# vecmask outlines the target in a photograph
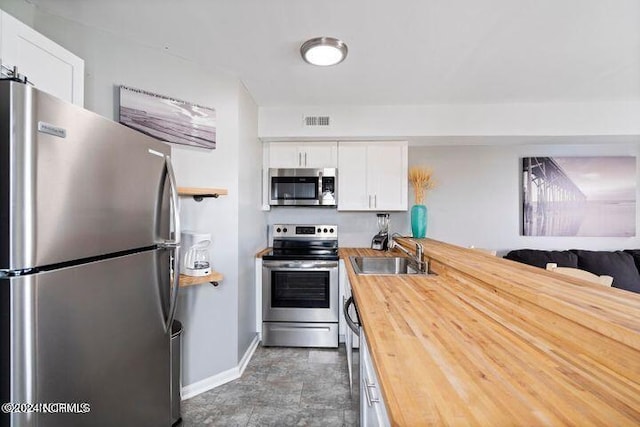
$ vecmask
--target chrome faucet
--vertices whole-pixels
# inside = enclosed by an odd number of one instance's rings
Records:
[[[396,248],[400,250],[408,256],[412,258],[417,265],[418,269],[421,273],[427,273],[427,263],[423,259],[424,250],[423,245],[417,242],[415,244],[415,254],[413,254],[397,242],[395,240],[396,237],[404,237],[396,232],[391,235],[388,248],[390,250]]]

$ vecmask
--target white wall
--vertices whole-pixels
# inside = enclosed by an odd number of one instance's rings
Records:
[[[0,9],[8,13],[25,24],[35,29],[34,20],[35,12],[36,8],[35,6],[25,1],[13,0],[0,0]]]
[[[426,201],[429,211],[428,236],[437,239],[465,246],[485,247],[498,250],[503,254],[510,249],[525,248],[548,249],[562,249],[579,248],[597,250],[605,250],[629,248],[640,248],[640,205],[636,210],[636,237],[624,238],[582,237],[533,237],[520,235],[520,192],[521,158],[532,156],[610,156],[617,155],[636,156],[640,161],[640,144],[605,144],[521,145],[481,146],[440,146],[410,147],[409,165],[431,166],[438,183],[437,188],[428,193]],[[640,200],[640,178],[637,187],[637,200]],[[410,205],[414,195],[410,194]]]
[[[259,135],[263,141],[282,140],[305,140],[406,139],[410,140],[409,165],[422,164],[434,167],[440,187],[428,196],[429,220],[427,236],[462,245],[487,246],[504,252],[518,247],[609,249],[640,246],[639,238],[577,238],[525,237],[519,235],[519,179],[520,157],[532,155],[562,155],[577,156],[622,154],[640,156],[640,102],[556,103],[406,106],[325,106],[260,108]],[[341,245],[366,246],[375,228],[375,215],[359,213],[333,213],[275,208],[268,215],[268,223],[315,221],[322,218],[341,225]],[[391,219],[391,229],[405,234],[410,234],[410,214],[394,213]],[[331,117],[331,126],[304,128],[301,121],[304,115],[327,115]],[[414,199],[410,190],[410,205]]]
[[[466,105],[394,106],[339,106],[275,107],[259,108],[259,136],[263,141],[300,140],[409,139],[409,165],[422,164],[434,167],[440,187],[428,196],[429,220],[427,236],[463,245],[487,246],[504,252],[516,248],[557,248],[580,247],[590,249],[611,249],[625,247],[640,247],[639,239],[523,237],[519,235],[519,168],[521,157],[531,155],[605,155],[622,154],[639,156],[640,136],[640,102],[605,102],[601,103],[538,103]],[[341,246],[367,246],[376,229],[374,213],[339,213],[314,209],[274,208],[268,214],[268,223],[329,221],[340,225]],[[394,213],[391,217],[391,230],[410,234],[409,213]],[[329,127],[304,127],[302,118],[306,115],[328,115],[332,119]],[[410,205],[414,199],[410,191]]]
[[[259,136],[265,140],[281,140],[295,138],[312,138],[323,139],[332,138],[355,139],[362,138],[413,139],[427,136],[460,135],[466,136],[489,135],[495,136],[504,135],[640,135],[640,102],[610,102],[606,103],[537,103],[466,105],[386,106],[269,107],[260,109],[259,124]],[[328,115],[331,119],[331,127],[302,127],[303,115]]]
[[[20,12],[23,22],[32,22],[36,30],[85,59],[85,107],[111,119],[117,117],[117,86],[122,84],[216,108],[217,117],[217,149],[209,150],[172,145],[172,156],[179,186],[225,187],[230,195],[198,203],[188,198],[181,198],[183,228],[211,233],[214,241],[211,253],[214,268],[224,274],[224,280],[217,289],[208,284],[182,289],[176,317],[184,323],[183,348],[183,385],[188,385],[236,367],[255,333],[254,309],[255,291],[253,280],[247,270],[257,247],[266,243],[262,233],[248,243],[239,244],[241,220],[258,224],[263,217],[259,209],[260,197],[240,192],[253,177],[240,169],[247,164],[239,159],[247,151],[254,157],[258,154],[251,147],[257,131],[257,107],[236,78],[220,71],[203,69],[195,64],[160,50],[143,46],[132,40],[43,13],[39,9],[25,8],[23,2],[4,0],[2,7]],[[258,163],[254,158],[248,166]],[[246,211],[239,216],[239,209]]]

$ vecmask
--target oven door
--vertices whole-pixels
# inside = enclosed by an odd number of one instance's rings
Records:
[[[278,322],[338,322],[339,315],[338,284],[338,262],[314,260],[298,261],[263,260],[263,321]]]

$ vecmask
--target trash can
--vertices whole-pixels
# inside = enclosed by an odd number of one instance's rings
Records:
[[[181,322],[174,320],[172,324],[171,333],[171,407],[172,425],[175,425],[181,421],[181,361],[182,337],[181,337],[183,329]]]

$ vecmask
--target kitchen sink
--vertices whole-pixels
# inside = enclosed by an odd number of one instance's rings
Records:
[[[414,274],[425,274],[420,272],[415,261],[406,257],[389,257],[375,256],[371,257],[355,256],[351,256],[350,261],[356,273],[360,275],[391,275]]]

